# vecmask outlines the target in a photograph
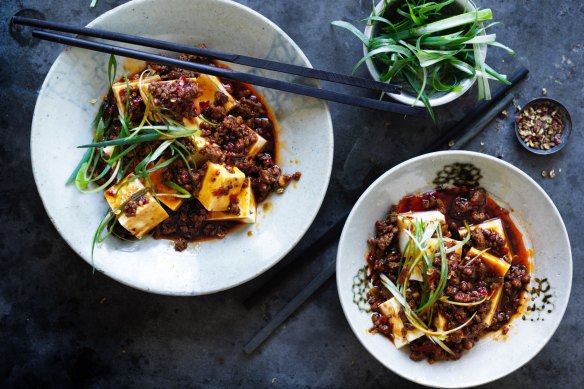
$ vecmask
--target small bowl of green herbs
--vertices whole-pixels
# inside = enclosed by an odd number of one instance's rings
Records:
[[[474,83],[478,82],[478,99],[490,99],[489,79],[509,84],[505,75],[500,74],[485,63],[487,46],[499,47],[514,55],[514,51],[496,41],[496,35],[488,31],[494,24],[492,11],[488,9],[479,9],[471,0],[382,0],[376,6],[371,15],[364,20],[366,24],[364,32],[350,23],[343,21],[337,21],[332,24],[349,30],[364,43],[364,56],[356,64],[354,70],[365,63],[372,77],[379,81],[397,83],[403,87],[402,94],[389,94],[393,98],[408,105],[426,107],[434,119],[432,108],[451,102],[466,92]]]

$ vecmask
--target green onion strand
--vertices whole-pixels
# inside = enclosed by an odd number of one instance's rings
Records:
[[[383,82],[395,81],[404,83],[415,97],[415,103],[421,101],[427,108],[433,121],[436,120],[429,100],[435,95],[462,91],[461,82],[467,79],[477,79],[478,94],[480,99],[491,99],[489,79],[508,84],[507,79],[492,69],[484,62],[483,55],[487,46],[498,47],[513,55],[515,51],[496,41],[496,35],[485,32],[499,23],[487,23],[494,18],[491,9],[478,9],[474,3],[470,1],[470,7],[461,8],[452,0],[410,0],[399,2],[397,8],[391,8],[392,14],[386,11],[389,2],[385,2],[381,12],[374,11],[365,21],[375,32],[368,38],[360,29],[345,21],[333,21],[332,25],[345,29],[357,37],[367,49],[367,53],[358,61],[353,69],[354,73],[365,61],[373,61],[379,72],[379,79]]]

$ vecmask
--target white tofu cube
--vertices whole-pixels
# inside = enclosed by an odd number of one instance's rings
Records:
[[[147,77],[143,78],[141,84],[139,80],[134,80],[130,82],[126,82],[125,80],[112,84],[112,91],[120,114],[125,117],[126,115],[126,105],[125,101],[128,87],[129,87],[131,92],[135,92],[140,94],[144,102],[146,102],[142,93],[143,89],[148,87],[149,84],[155,81],[160,81],[160,76],[156,75],[155,76]],[[139,90],[139,85],[142,85],[142,89]]]
[[[492,320],[499,305],[502,294],[503,288],[503,284],[501,284],[488,298],[491,302],[491,306],[488,313],[486,315],[483,320],[484,323],[489,326],[492,324]]]
[[[403,255],[407,245],[410,238],[406,232],[406,230],[413,234],[414,232],[414,223],[417,221],[445,223],[445,217],[441,212],[437,211],[427,211],[425,212],[416,212],[400,214],[397,216],[398,220],[399,238],[399,244],[400,250]]]
[[[393,343],[398,349],[423,336],[425,334],[417,329],[411,331],[407,331],[404,336],[402,332],[404,324],[399,315],[401,307],[397,300],[393,297],[379,306],[380,311],[385,315],[389,317],[389,321],[392,325]]]
[[[484,230],[488,230],[496,233],[502,237],[505,242],[504,250],[506,255],[510,258],[512,257],[511,251],[508,242],[501,219],[497,218],[476,225],[470,226],[470,230],[473,231],[477,228],[480,228]],[[458,230],[461,237],[466,236],[467,230],[464,226]]]
[[[502,277],[506,274],[509,269],[511,265],[505,261],[487,252],[483,252],[483,250],[479,250],[475,248],[471,248],[467,253],[467,255],[465,263],[467,263],[475,258],[479,256],[483,264],[487,265],[492,272],[494,276],[498,277]]]
[[[198,136],[191,136],[189,138],[195,148],[195,152],[191,154],[190,158],[194,163],[196,167],[202,166],[207,160],[206,156],[201,152],[210,144],[206,138]]]
[[[196,78],[188,78],[188,80],[197,84],[199,90],[199,94],[193,98],[192,102],[193,108],[197,111],[201,111],[201,103],[214,103],[216,92],[220,92],[226,95],[227,100],[223,105],[228,113],[235,105],[235,100],[226,90],[220,81],[217,77],[202,74]],[[146,83],[146,79],[141,83],[140,93],[143,100],[149,107],[152,112],[158,111],[159,109],[154,102],[154,98],[149,90],[150,81]],[[188,128],[198,127],[200,123],[200,119],[196,118],[183,118],[183,124]],[[176,84],[180,80],[169,80],[165,81],[158,81],[159,83],[166,84]]]
[[[152,82],[145,82],[143,81],[140,85],[140,94],[143,101],[148,107],[150,113],[149,118],[153,118],[157,121],[163,121],[163,117],[157,114],[159,112],[163,113],[160,107],[156,105],[154,96],[152,94],[149,89]],[[183,118],[183,125],[187,128],[198,128],[200,123],[200,119],[194,117],[192,118]],[[162,84],[168,85],[177,84],[180,80],[169,80],[163,81],[159,80],[155,80],[157,83],[157,85]],[[198,78],[187,78],[187,80],[193,83],[197,83]],[[192,99],[192,106],[197,107],[197,98]]]
[[[237,194],[238,204],[240,210],[239,214],[234,214],[217,211],[213,211],[209,213],[208,220],[219,221],[236,221],[253,224],[256,220],[256,201],[251,186],[251,180],[247,178],[245,187]]]
[[[224,211],[228,209],[231,196],[237,196],[241,189],[246,175],[236,167],[229,168],[229,171],[225,166],[208,162],[207,169],[199,191],[195,196],[208,211]]]
[[[211,143],[209,141],[207,138],[196,136],[189,137],[190,138],[197,151],[193,155],[193,160],[197,165],[201,165],[208,159],[200,152]],[[264,148],[268,141],[262,137],[253,130],[247,126],[248,131],[254,135],[255,141],[249,147],[247,155],[253,157],[254,157]],[[184,121],[189,123],[198,128],[198,124],[192,124],[195,122],[192,120],[201,121],[195,117],[193,120],[185,118]]]
[[[147,234],[160,223],[165,220],[169,216],[163,208],[149,192],[147,192],[138,198],[133,200],[133,196],[145,188],[143,184],[131,174],[124,179],[121,183],[114,185],[105,191],[104,195],[109,205],[117,214],[118,222],[138,239],[140,239]],[[136,206],[134,214],[130,216],[123,208],[130,201],[136,201]]]
[[[202,74],[196,78],[188,78],[189,81],[196,83],[199,89],[199,94],[192,100],[192,104],[195,111],[201,111],[201,103],[211,103],[215,101],[215,93],[220,92],[227,96],[227,101],[223,104],[227,112],[235,106],[235,100],[226,90],[220,81],[217,77]],[[148,104],[150,112],[156,112],[160,109],[154,103],[154,98],[148,89],[152,81],[156,81],[163,84],[170,84],[177,83],[179,80],[173,80],[161,81],[157,75],[158,80],[144,79],[140,86],[140,94],[145,104]],[[203,121],[197,117],[183,117],[182,124],[189,129],[198,128]],[[254,146],[259,149],[256,153],[266,144],[264,139],[260,137]],[[162,118],[156,118],[159,122]],[[262,139],[264,143],[260,143]]]
[[[197,97],[197,105],[201,102],[207,102],[211,103],[215,101],[215,96],[216,92],[221,92],[227,96],[227,102],[223,105],[228,113],[235,105],[235,99],[227,92],[225,88],[221,82],[218,77],[202,74],[197,78],[198,84],[202,94]]]
[[[252,129],[248,127],[249,131],[253,132],[255,136],[256,139],[254,143],[249,147],[247,156],[248,155],[254,157],[264,148],[267,143],[267,140],[262,137],[258,134]]]

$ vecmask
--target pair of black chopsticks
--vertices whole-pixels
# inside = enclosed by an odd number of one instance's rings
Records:
[[[429,152],[441,150],[445,148],[451,150],[460,149],[472,139],[492,120],[506,107],[512,102],[514,96],[508,93],[511,88],[525,78],[528,74],[528,69],[521,68],[510,76],[509,80],[512,85],[505,85],[497,89],[493,94],[491,100],[481,102],[469,112],[450,130],[433,141],[423,150],[422,154]],[[333,226],[315,239],[303,250],[295,255],[289,262],[270,278],[265,281],[254,289],[243,302],[246,308],[250,309],[276,285],[300,263],[297,262],[313,258],[333,242],[339,239],[349,212],[346,212]],[[251,353],[257,349],[268,337],[274,331],[329,279],[334,275],[336,268],[336,261],[334,260],[328,263],[300,292],[277,313],[273,317],[243,348],[244,352]]]
[[[264,87],[307,96],[344,104],[407,115],[423,117],[427,116],[427,110],[396,103],[346,94],[295,83],[287,82],[242,72],[171,58],[136,50],[45,31],[33,30],[33,36],[41,39],[91,50],[185,69]],[[66,24],[17,16],[13,16],[11,23],[121,42],[180,53],[191,54],[238,64],[327,81],[391,93],[401,93],[401,87],[376,81],[294,65],[202,48],[198,48],[180,44],[92,28],[70,26]]]

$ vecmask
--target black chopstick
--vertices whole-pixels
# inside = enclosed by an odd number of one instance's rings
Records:
[[[461,135],[457,139],[449,141],[449,150],[457,150],[466,144],[482,131],[483,128],[499,113],[512,102],[514,97],[511,93],[501,98],[496,104],[489,108],[487,113],[478,119]]]
[[[244,346],[243,350],[248,354],[250,354],[258,348],[270,335],[281,324],[329,279],[331,275],[335,273],[336,262],[333,260],[326,265],[324,269],[319,272],[303,289],[301,293],[297,294],[291,301],[272,318],[268,324],[264,327]]]
[[[437,144],[441,144],[443,147],[453,140],[468,126],[470,122],[474,120],[478,117],[510,90],[512,86],[526,78],[529,72],[525,67],[521,67],[513,73],[508,79],[512,85],[501,85],[492,95],[491,100],[484,100],[478,103],[472,110],[467,113],[463,119],[458,122],[448,131],[437,138],[434,142],[430,143],[427,147],[422,150],[422,154],[423,154],[433,151],[433,145]]]
[[[250,354],[254,352],[273,332],[282,323],[292,314],[310,297],[328,280],[336,273],[336,259],[328,262],[325,266],[303,289],[272,318],[268,324],[264,327],[245,345],[243,349],[245,353]],[[482,130],[491,121],[499,114],[502,109],[512,101],[513,95],[507,95],[499,101],[493,104],[490,104],[488,109],[482,117],[476,118],[468,128],[469,135],[461,137],[457,144],[451,149],[458,149],[462,147]],[[440,146],[436,146],[434,151],[440,150]]]
[[[379,100],[335,92],[299,84],[282,81],[242,72],[171,58],[145,52],[68,36],[44,31],[33,30],[32,35],[37,38],[68,45],[105,53],[181,68],[264,87],[335,102],[343,104],[413,116],[426,117],[428,113],[425,109]]]
[[[298,266],[298,261],[304,261],[310,258],[307,254],[309,253],[313,255],[319,252],[332,241],[337,240],[342,230],[345,221],[348,216],[348,211],[338,219],[336,223],[316,239],[305,249],[297,253],[289,260],[287,264],[280,269],[269,278],[258,284],[243,300],[243,304],[247,309],[251,309],[263,296],[276,285],[280,283],[282,278]],[[483,101],[478,104],[471,110],[445,134],[440,136],[423,149],[422,154],[447,148],[450,142],[457,146],[467,141],[457,137],[465,137],[464,130],[483,113],[492,106],[508,92],[512,86],[524,79],[530,73],[526,68],[522,67],[512,73],[509,79],[511,86],[503,85],[496,89],[492,95],[492,99]]]
[[[298,267],[300,262],[306,261],[309,257],[305,255],[310,252],[312,256],[318,255],[321,250],[328,246],[328,244],[337,240],[341,233],[349,213],[346,213],[331,227],[318,237],[306,248],[292,257],[288,259],[288,263],[276,272],[278,273],[257,286],[244,300],[243,304],[247,309],[251,309],[261,298],[265,297],[266,291],[270,290],[276,285],[280,283],[281,279],[278,275],[282,276],[288,274]]]
[[[195,47],[127,34],[92,28],[71,26],[63,23],[42,20],[17,16],[13,16],[11,23],[76,34],[127,43],[181,53],[197,55],[232,63],[244,65],[256,68],[260,68],[326,81],[397,94],[401,93],[401,86],[380,82],[373,80],[295,65],[214,50],[206,48]]]

